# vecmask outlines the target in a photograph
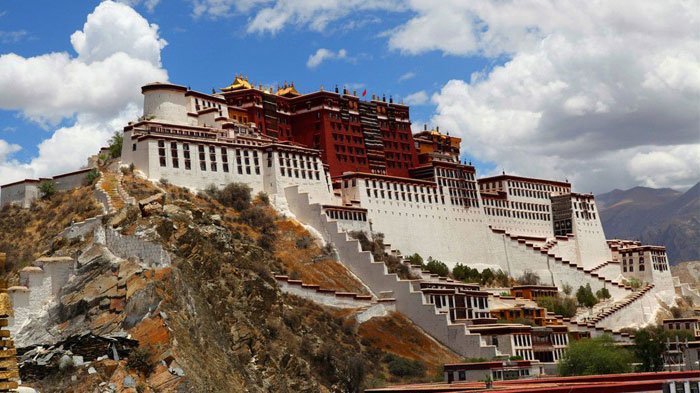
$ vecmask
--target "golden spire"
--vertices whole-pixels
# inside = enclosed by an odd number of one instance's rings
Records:
[[[250,89],[254,87],[248,82],[247,78],[240,74],[236,74],[233,82],[228,86],[220,89],[225,92],[229,91],[239,90],[246,89]]]

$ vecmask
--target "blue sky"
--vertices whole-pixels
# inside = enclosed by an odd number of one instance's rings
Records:
[[[265,0],[207,0],[147,1],[127,0],[135,13],[121,6],[101,11],[102,20],[85,23],[101,2],[7,1],[0,3],[0,95],[0,142],[0,184],[16,176],[45,175],[44,171],[69,169],[84,158],[59,163],[51,150],[68,149],[62,154],[72,154],[66,133],[74,137],[76,157],[89,151],[79,139],[93,128],[102,135],[128,116],[121,108],[141,104],[137,99],[109,102],[109,82],[100,90],[100,78],[76,89],[83,101],[56,96],[61,103],[31,104],[36,96],[51,97],[51,90],[75,88],[80,71],[62,86],[63,68],[42,63],[42,56],[65,52],[65,62],[90,70],[110,55],[101,52],[123,50],[132,58],[150,60],[147,76],[167,72],[168,80],[206,92],[227,85],[236,73],[248,75],[253,82],[271,85],[293,80],[299,90],[309,92],[338,85],[401,99],[412,97],[411,115],[414,125],[434,124],[463,138],[464,158],[475,162],[481,175],[503,170],[524,175],[574,179],[584,190],[600,191],[637,185],[686,187],[697,181],[699,161],[697,109],[699,86],[693,77],[678,78],[678,72],[690,75],[698,68],[697,29],[677,32],[672,24],[663,27],[664,33],[682,36],[673,52],[656,27],[644,28],[644,23],[660,13],[698,14],[677,4],[660,5],[646,13],[633,13],[615,25],[624,5],[612,5],[606,11],[564,5],[552,7],[538,1],[522,9],[508,2],[440,3],[363,0],[300,2]],[[109,35],[124,26],[109,19],[133,20],[132,32],[122,32],[126,41],[142,38],[134,35],[141,27],[146,41],[166,40],[167,45],[146,50],[128,48],[129,43],[109,41]],[[78,30],[88,37],[84,53],[79,53],[70,38]],[[124,77],[116,66],[113,78],[136,85],[143,82],[131,73]],[[640,36],[649,53],[642,59],[631,47]],[[332,55],[314,67],[309,60],[320,49]],[[109,110],[97,110],[84,101],[93,100],[115,106]],[[647,173],[654,167],[665,171],[660,178]],[[523,12],[539,6],[539,12]],[[606,31],[594,29],[605,24]],[[647,119],[656,119],[653,128]],[[20,90],[22,98],[12,97]]]

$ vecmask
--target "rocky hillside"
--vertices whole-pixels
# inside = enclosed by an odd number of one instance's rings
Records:
[[[687,262],[682,262],[676,265],[671,268],[672,275],[679,278],[680,282],[689,284],[692,288],[700,289],[700,261],[685,261]]]
[[[599,207],[602,223],[608,238],[638,239],[647,244],[657,244],[666,246],[670,262],[674,264],[683,261],[700,259],[700,190],[700,182],[684,193],[669,189],[656,189],[641,187],[637,187],[627,190],[616,190],[596,196]]]
[[[52,307],[23,327],[16,337],[22,358],[20,372],[24,383],[48,392],[128,391],[132,392],[356,392],[365,387],[392,383],[435,379],[439,363],[459,359],[398,314],[386,315],[358,325],[356,314],[362,310],[327,308],[281,291],[272,274],[286,274],[323,287],[344,291],[364,292],[364,287],[299,225],[275,213],[262,196],[236,209],[223,205],[215,198],[165,184],[156,185],[128,174],[122,182],[127,193],[146,202],[127,206],[100,221],[94,233],[71,239],[55,238],[62,226],[79,219],[63,218],[60,226],[52,210],[93,212],[90,186],[77,191],[84,199],[56,195],[56,202],[46,201],[29,211],[6,211],[2,214],[20,215],[36,228],[51,227],[56,229],[38,236],[38,245],[25,244],[26,226],[8,227],[3,235],[15,269],[7,274],[15,278],[16,269],[33,257],[45,255],[74,257],[77,261],[75,275],[61,290]],[[155,261],[138,257],[135,249],[161,247],[167,257]],[[417,373],[397,373],[396,364],[420,365]],[[104,239],[111,236],[129,245],[110,249]]]

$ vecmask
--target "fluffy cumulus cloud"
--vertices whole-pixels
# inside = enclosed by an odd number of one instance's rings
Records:
[[[14,94],[0,94],[0,109],[17,111],[30,121],[36,122],[49,129],[60,123],[68,124],[53,131],[51,136],[39,144],[38,156],[27,163],[19,163],[10,156],[19,149],[0,140],[0,178],[7,181],[29,176],[45,176],[79,168],[90,154],[94,154],[114,132],[136,117],[142,100],[139,87],[149,82],[167,80],[167,73],[161,66],[160,53],[166,42],[159,37],[158,26],[151,24],[129,6],[105,0],[87,18],[82,30],[76,31],[70,38],[75,54],[57,52],[31,57],[23,57],[12,53],[0,55],[0,91],[10,91]]]
[[[576,3],[537,1],[517,8],[510,2],[450,4],[450,15],[461,15],[461,23],[440,18],[447,14],[422,7],[414,18],[395,30],[388,45],[408,53],[438,50],[450,54],[507,55],[509,60],[487,73],[475,73],[469,81],[456,80],[448,81],[432,99],[437,106],[433,121],[463,138],[463,148],[478,160],[497,163],[498,171],[573,180],[579,190],[597,192],[640,184],[661,187],[687,187],[700,180],[700,33],[697,29],[698,9],[688,2],[645,2],[644,6],[629,2]],[[450,42],[441,37],[471,34]]]
[[[409,105],[423,105],[427,103],[429,99],[428,95],[424,90],[420,90],[405,97],[404,102]]]
[[[309,56],[306,64],[308,68],[316,68],[326,60],[337,59],[348,59],[347,52],[344,48],[337,51],[330,50],[325,48],[319,48],[316,52]]]

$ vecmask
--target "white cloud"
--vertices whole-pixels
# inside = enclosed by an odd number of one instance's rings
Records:
[[[0,31],[0,43],[7,44],[12,44],[21,41],[27,37],[28,33],[24,30],[18,30],[16,31]]]
[[[410,94],[404,98],[404,102],[409,105],[423,105],[428,102],[429,98],[427,93],[423,90]]]
[[[160,2],[160,0],[116,0],[122,3],[126,4],[132,7],[134,7],[142,3],[148,12],[153,12],[156,7]]]
[[[417,75],[413,72],[407,72],[403,74],[398,78],[398,82],[401,82],[412,79]]]
[[[456,15],[463,11],[461,22],[435,19],[444,13],[427,9],[398,29],[389,41],[391,46],[408,54],[438,49],[448,54],[509,54],[510,60],[487,73],[475,73],[469,81],[451,80],[432,98],[437,107],[432,122],[463,137],[463,150],[482,161],[490,161],[509,172],[525,175],[572,179],[577,189],[597,192],[640,184],[683,187],[700,180],[700,140],[698,104],[700,100],[700,32],[692,26],[699,16],[698,9],[685,2],[649,2],[643,7],[624,2],[586,3],[539,2],[516,8],[511,3],[459,2],[449,14]],[[442,35],[458,35],[465,27],[473,32],[472,37],[462,42],[446,42]],[[647,165],[656,159],[663,164],[652,169]],[[440,33],[431,37],[431,29],[440,29]],[[418,40],[409,43],[410,36]]]
[[[641,184],[650,187],[676,187],[680,189],[689,188],[697,182],[700,171],[700,145],[680,145],[660,148],[644,149],[634,154],[627,163],[627,168],[631,175]]]
[[[344,31],[379,22],[378,17],[366,13],[376,11],[398,11],[405,10],[405,4],[397,0],[308,0],[304,1],[290,0],[190,0],[192,7],[192,13],[195,18],[204,17],[215,19],[240,14],[253,14],[247,26],[247,32],[276,34],[288,25],[295,25],[307,27],[315,31],[324,31],[330,23],[349,16],[352,12],[365,12],[362,17],[355,17],[343,24],[339,29]]]
[[[0,109],[19,111],[23,116],[48,128],[65,119],[70,123],[54,131],[51,136],[40,143],[38,155],[25,164],[12,159],[10,155],[18,150],[7,150],[0,160],[0,177],[5,182],[28,176],[45,176],[76,169],[85,164],[87,157],[97,151],[115,131],[121,129],[127,121],[136,118],[142,102],[139,86],[157,80],[166,81],[168,77],[160,62],[160,52],[167,43],[159,37],[157,25],[152,24],[127,5],[106,1],[99,4],[87,18],[82,30],[76,32],[70,37],[77,57],[64,52],[55,52],[27,58],[12,53],[0,55],[0,91],[11,91],[15,93],[0,95]]]
[[[215,19],[232,16],[236,13],[245,13],[250,11],[255,7],[269,3],[271,0],[191,0],[192,6],[192,13],[195,18],[197,18],[205,16],[209,18]]]
[[[306,1],[284,0],[278,0],[271,6],[256,10],[256,14],[248,25],[248,32],[267,33],[277,33],[289,24],[304,26],[315,31],[324,31],[329,23],[345,17],[354,12],[382,11],[395,11],[404,9],[403,3],[395,0],[310,0]]]
[[[319,48],[314,54],[310,55],[308,59],[306,64],[308,68],[314,68],[318,66],[322,63],[327,60],[334,59],[347,59],[347,52],[345,49],[341,49],[336,52],[325,48]]]

